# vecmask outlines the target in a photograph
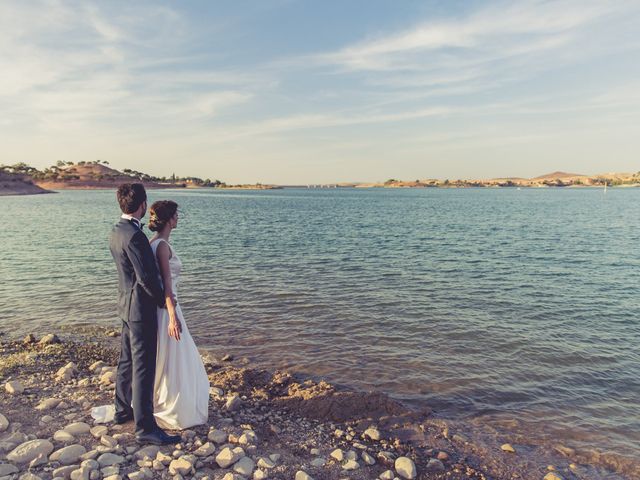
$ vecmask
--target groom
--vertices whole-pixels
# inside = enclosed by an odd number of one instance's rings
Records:
[[[142,230],[141,218],[146,214],[147,200],[145,188],[141,183],[121,184],[117,190],[117,199],[123,215],[113,228],[109,240],[111,253],[116,264],[119,276],[118,313],[123,322],[120,359],[118,364],[115,399],[115,423],[122,424],[131,420],[135,420],[136,440],[140,443],[149,443],[160,445],[180,442],[180,436],[170,436],[157,426],[153,412],[153,402],[157,341],[157,306],[165,307],[165,298],[154,256],[146,236]]]

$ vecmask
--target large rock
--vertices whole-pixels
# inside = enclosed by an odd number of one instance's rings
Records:
[[[64,447],[52,453],[49,458],[50,461],[57,461],[63,465],[70,465],[75,463],[79,461],[81,456],[86,453],[86,449],[83,445],[76,444]]]
[[[15,395],[23,394],[25,389],[23,385],[20,381],[14,380],[15,381],[10,381],[5,384],[5,390],[10,394]]]
[[[50,410],[57,407],[61,402],[61,400],[60,399],[52,398],[49,398],[42,400],[39,405],[35,407],[37,410],[44,411]]]
[[[416,478],[417,473],[415,463],[410,458],[406,457],[400,457],[395,460],[395,470],[399,476],[408,480],[412,480]]]
[[[71,472],[70,476],[70,480],[90,480],[91,471],[89,468],[85,467],[81,467]]]
[[[108,427],[103,425],[97,425],[90,429],[90,432],[94,438],[99,439],[104,435],[108,433]]]
[[[55,432],[53,437],[56,442],[59,442],[67,444],[72,443],[76,441],[75,436],[68,432],[63,430],[59,430]]]
[[[227,468],[235,463],[245,455],[241,450],[233,449],[226,447],[216,456],[216,463],[222,468]]]
[[[48,456],[54,449],[53,444],[47,440],[39,439],[28,441],[18,446],[7,455],[8,460],[14,463],[22,464],[30,462],[42,454]]]
[[[156,458],[160,451],[160,447],[153,445],[149,445],[142,448],[135,453],[135,457],[139,460],[143,460],[147,458],[151,459]]]
[[[1,413],[0,414],[0,432],[6,431],[9,426],[9,422],[7,418]]]
[[[69,480],[72,472],[76,470],[79,467],[76,465],[73,465],[69,466],[64,466],[57,468],[53,471],[53,478],[64,478],[65,480]]]

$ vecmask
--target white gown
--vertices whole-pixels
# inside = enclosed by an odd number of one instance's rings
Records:
[[[157,355],[154,394],[154,415],[159,427],[167,429],[185,429],[197,425],[205,424],[208,418],[209,380],[198,350],[190,334],[178,302],[176,312],[182,326],[182,330],[179,341],[168,335],[169,315],[167,309],[157,308],[158,326]],[[163,239],[156,239],[151,244],[154,255],[160,242],[166,242],[170,249],[172,255],[169,261],[173,291],[177,298],[177,289],[182,263],[170,244]]]

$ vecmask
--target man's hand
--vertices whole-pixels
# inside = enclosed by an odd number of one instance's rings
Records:
[[[180,339],[180,334],[182,331],[182,326],[180,320],[176,319],[175,321],[171,320],[169,321],[168,330],[168,334],[169,336],[175,338],[178,342]]]

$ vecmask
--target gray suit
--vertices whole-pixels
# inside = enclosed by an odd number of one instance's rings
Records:
[[[163,307],[165,303],[164,294],[154,256],[146,236],[135,222],[123,218],[113,227],[109,241],[111,253],[117,266],[119,283],[118,296],[118,314],[123,322],[121,351],[117,374],[115,403],[116,409],[116,420],[123,421],[132,417],[135,421],[137,434],[150,433],[158,428],[153,415],[153,399],[157,342],[157,306]]]

